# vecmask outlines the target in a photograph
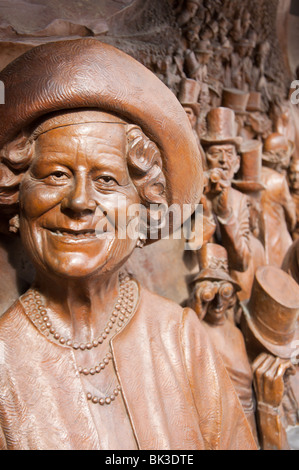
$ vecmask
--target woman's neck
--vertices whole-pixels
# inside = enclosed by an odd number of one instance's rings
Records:
[[[80,279],[76,280],[72,279],[50,279],[43,274],[38,273],[35,285],[36,288],[42,296],[50,320],[55,328],[60,334],[77,342],[88,342],[97,336],[105,327],[110,317],[119,294],[119,278],[118,273],[110,273],[96,278]]]

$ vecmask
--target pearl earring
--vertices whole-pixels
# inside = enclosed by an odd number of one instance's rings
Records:
[[[19,228],[20,226],[19,215],[17,214],[12,218],[10,219],[9,224],[9,232],[14,233],[14,234],[18,233]]]

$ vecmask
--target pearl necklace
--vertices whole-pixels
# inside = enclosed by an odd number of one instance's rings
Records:
[[[119,332],[132,315],[135,310],[137,302],[137,295],[135,295],[137,287],[135,282],[129,276],[120,274],[119,279],[119,294],[110,318],[101,334],[97,338],[86,343],[80,343],[65,338],[57,332],[49,318],[48,313],[43,303],[40,293],[34,287],[20,298],[26,314],[39,330],[46,336],[51,335],[55,342],[61,345],[70,347],[74,349],[83,351],[95,348],[102,344],[115,327],[115,334]],[[109,351],[102,361],[94,367],[88,368],[78,367],[78,373],[86,375],[94,375],[101,372],[109,363],[113,357]],[[120,385],[118,385],[109,396],[103,397],[94,397],[91,393],[87,393],[87,399],[93,403],[103,405],[112,403],[121,391]]]

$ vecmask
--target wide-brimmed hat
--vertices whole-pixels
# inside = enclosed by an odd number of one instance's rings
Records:
[[[200,105],[198,101],[201,88],[200,83],[195,80],[191,79],[187,79],[183,78],[181,82],[179,95],[178,99],[183,107],[188,107],[192,108],[197,116],[199,115],[200,111]]]
[[[261,180],[262,164],[262,143],[257,140],[250,140],[245,142],[241,145],[240,152],[241,156],[240,165],[240,179],[232,181],[233,186],[239,190],[246,193],[249,192],[255,192],[260,191],[266,189]]]
[[[201,160],[198,146],[185,111],[173,93],[149,70],[130,56],[110,45],[102,43],[95,39],[84,39],[52,42],[32,49],[7,66],[0,74],[0,79],[5,85],[5,105],[0,105],[0,148],[13,139],[24,129],[46,115],[54,112],[74,109],[93,108],[116,115],[128,122],[138,125],[149,138],[155,142],[160,150],[163,163],[163,169],[166,179],[166,195],[169,205],[174,204],[181,208],[183,204],[193,204],[198,202],[201,196],[203,176]]]
[[[290,358],[296,349],[296,344],[299,340],[298,317],[299,313],[299,286],[294,279],[281,269],[273,266],[262,266],[257,269],[249,301],[244,303],[243,307],[245,323],[257,341],[272,354],[281,358]]]
[[[202,281],[206,280],[217,281],[226,281],[232,283],[237,291],[240,291],[241,289],[240,285],[229,275],[228,264],[228,255],[226,249],[221,245],[216,244],[212,243],[207,243],[198,251],[198,256],[199,266],[200,272],[193,277],[191,284]]]
[[[247,114],[246,109],[249,97],[249,93],[241,90],[230,88],[225,88],[223,89],[222,100],[222,106],[228,108],[232,109],[236,114]]]
[[[237,128],[235,119],[235,115],[234,111],[228,108],[223,107],[219,107],[211,110],[208,114],[206,119],[207,121],[207,133],[201,137],[201,142],[204,146],[208,146],[216,144],[233,144],[237,147],[238,151],[243,141],[242,137],[237,136]]]

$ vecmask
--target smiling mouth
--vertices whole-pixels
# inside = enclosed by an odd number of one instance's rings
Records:
[[[87,241],[93,241],[98,239],[97,233],[94,229],[82,230],[74,230],[66,229],[62,228],[64,229],[47,229],[49,232],[62,241],[70,242]]]

